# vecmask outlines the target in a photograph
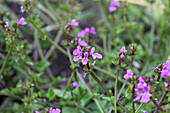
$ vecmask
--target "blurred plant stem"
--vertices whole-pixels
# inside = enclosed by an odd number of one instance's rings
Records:
[[[28,100],[27,104],[28,104],[27,108],[27,112],[30,113],[30,104],[31,100],[30,96],[31,98],[30,88],[28,88]]]
[[[144,106],[145,103],[141,103],[140,105],[135,112],[135,113],[139,113],[140,109]]]
[[[2,73],[4,69],[4,68],[6,65],[10,55],[13,49],[13,45],[10,45],[10,48],[8,52],[7,57],[6,57],[4,62],[0,70],[0,77]]]
[[[115,92],[114,97],[114,107],[115,113],[117,113],[117,92],[119,91],[117,91],[118,77],[120,70],[120,68],[118,67],[116,75],[115,83],[114,87],[115,85],[114,90],[114,94]]]

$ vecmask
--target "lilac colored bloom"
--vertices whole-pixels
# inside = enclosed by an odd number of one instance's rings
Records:
[[[73,87],[80,87],[77,81],[72,83]]]
[[[97,59],[102,59],[102,55],[98,53],[94,53],[95,49],[95,48],[94,46],[91,50],[91,52],[89,53],[93,58],[94,59],[99,58]]]
[[[76,22],[76,19],[72,19],[71,23],[70,24],[72,27],[73,29],[74,27],[79,25],[79,22]]]
[[[150,96],[151,98],[152,94],[150,94],[150,87],[149,86],[145,86],[143,89],[144,93],[142,93],[142,96],[141,101],[144,103],[148,103],[150,100]]]
[[[74,50],[73,53],[75,55],[79,55],[81,52],[81,47],[79,46],[76,47],[78,48]]]
[[[147,86],[147,84],[143,79],[141,76],[139,79],[139,83],[137,84],[137,88],[142,88],[146,86]]]
[[[6,24],[4,26],[6,29],[7,31],[9,27],[9,23],[7,21]]]
[[[126,57],[122,54],[121,53],[120,58],[124,58]]]
[[[150,96],[151,98],[152,94],[150,94],[150,87],[146,85],[148,84],[143,80],[143,79],[141,76],[139,79],[139,83],[137,85],[137,89],[136,87],[135,91],[137,94],[136,98],[132,101],[136,101],[140,99],[141,97],[141,101],[144,103],[148,103],[150,100]]]
[[[69,42],[73,44],[74,42],[74,40],[72,40]]]
[[[77,35],[79,38],[84,37],[85,37],[85,33],[86,32],[82,31],[77,34]]]
[[[20,11],[22,14],[23,12],[24,14],[25,10],[23,6],[21,6]]]
[[[132,78],[133,77],[133,73],[131,69],[129,69],[128,71],[127,69],[127,74],[124,75],[124,78],[127,79]]]
[[[79,53],[79,55],[74,57],[73,60],[74,61],[76,62],[77,61],[80,59],[82,59],[82,53]]]
[[[60,113],[61,111],[61,110],[57,108],[55,109],[53,109],[52,106],[49,110],[49,113]]]
[[[168,60],[167,59],[166,64],[163,68],[160,75],[164,78],[168,78],[166,77],[170,76],[170,60]]]
[[[83,65],[86,65],[88,62],[88,52],[85,52],[84,54],[84,58],[82,60]]]
[[[93,25],[90,29],[90,33],[95,34],[96,34],[94,26]]]
[[[152,68],[151,71],[153,72],[158,70],[156,68]]]
[[[170,60],[167,60],[166,63],[166,65],[170,65]]]
[[[82,46],[86,47],[88,45],[85,41],[81,41],[81,38],[79,38],[78,43],[81,47]]]
[[[135,91],[137,94],[136,98],[132,101],[138,101],[141,97],[142,91],[138,89],[135,89]]]
[[[133,47],[130,47],[131,50],[133,50]]]
[[[28,23],[23,20],[25,20],[22,16],[19,21],[18,23],[17,21],[17,25],[26,25]]]
[[[145,111],[144,111],[143,113],[149,113]]]
[[[35,113],[41,113],[39,111],[35,111]]]
[[[115,6],[120,6],[120,4],[118,0],[114,0],[110,3],[110,7],[108,8],[110,12],[112,12],[117,10],[117,7]]]
[[[168,83],[164,82],[164,86],[167,87],[168,87]]]
[[[126,53],[128,51],[124,48],[126,47],[124,45],[120,50],[122,53]]]
[[[168,70],[162,70],[161,72],[161,76],[164,78],[168,78],[166,77],[170,76],[169,73],[170,75],[170,72],[166,71]]]

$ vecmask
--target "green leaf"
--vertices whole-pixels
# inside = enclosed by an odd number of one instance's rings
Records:
[[[56,96],[55,93],[52,88],[49,88],[48,91],[48,95],[47,95],[50,101],[52,101],[55,97]]]
[[[60,97],[61,99],[63,97],[64,91],[57,89],[53,89],[54,92],[56,96]],[[64,99],[72,98],[71,97],[71,96],[70,92],[66,92],[65,97],[64,95]]]
[[[50,67],[50,63],[48,61],[44,60],[42,61],[34,64],[35,68],[36,67],[39,72],[45,71],[43,70],[48,67],[49,65]]]

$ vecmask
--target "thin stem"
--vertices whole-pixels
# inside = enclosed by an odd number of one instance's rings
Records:
[[[105,70],[99,67],[95,66],[94,65],[94,69],[95,69],[102,72],[106,74],[112,78],[116,78],[116,76],[112,74],[112,73]],[[118,78],[119,81],[123,83],[126,81],[120,78]],[[129,82],[127,82],[128,85],[133,85]]]
[[[114,93],[115,91],[114,100],[114,105],[115,113],[117,113],[117,91],[118,93],[117,88],[118,81],[118,77],[120,70],[120,68],[118,68],[116,76],[115,85],[114,91],[115,89]]]
[[[11,45],[6,58],[1,68],[0,73],[0,77],[2,73],[7,62],[11,53],[13,49],[13,46]]]
[[[66,92],[70,84],[75,72],[72,72],[72,73],[67,84],[62,98],[64,99]]]
[[[105,91],[109,96],[113,96],[112,95],[103,84],[94,74],[93,72],[90,72],[90,75],[96,80],[94,81],[98,81],[97,82]]]
[[[155,100],[151,97],[151,99],[155,106],[160,110],[164,112],[164,110],[157,104]]]
[[[169,91],[167,90],[164,94],[160,102],[160,106],[161,106],[166,97],[166,95],[167,95]],[[158,109],[159,108],[157,108],[154,113],[157,113]]]
[[[135,112],[136,113],[138,113],[142,107],[143,107],[145,103],[141,103],[140,105]]]
[[[30,94],[30,89],[28,89],[28,108],[27,109],[28,113],[30,113],[30,101],[31,103]]]

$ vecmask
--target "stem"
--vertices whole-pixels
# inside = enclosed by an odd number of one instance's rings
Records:
[[[116,76],[115,84],[115,88],[113,89],[115,89],[114,93],[115,91],[114,100],[114,105],[115,113],[117,113],[117,91],[118,93],[117,88],[118,81],[118,77],[120,70],[120,68],[118,68]]]
[[[30,97],[30,89],[28,89],[28,108],[27,109],[28,113],[30,113],[30,100],[31,102]]]
[[[97,82],[105,91],[111,98],[112,95],[103,84],[94,74],[93,72],[90,72],[90,74]]]
[[[151,99],[155,106],[160,110],[164,112],[164,110],[157,104],[155,100],[151,97]]]
[[[135,106],[133,101],[135,94],[134,96],[135,93],[134,88],[135,90],[134,79],[133,77],[132,79],[133,83],[132,92],[132,109],[133,113],[135,113]]]
[[[160,106],[161,106],[166,97],[166,95],[167,95],[169,91],[168,90],[164,93],[163,97],[160,102]],[[157,108],[154,113],[157,113],[158,109],[159,108]]]
[[[75,72],[72,72],[71,76],[70,77],[66,87],[62,98],[64,98],[66,93],[66,91],[68,88],[70,84]]]
[[[143,107],[145,103],[141,103],[140,105],[135,112],[136,113],[138,113],[142,107]]]
[[[0,73],[0,77],[2,73],[7,62],[12,51],[13,47],[12,45],[11,45],[6,58],[1,68]]]

